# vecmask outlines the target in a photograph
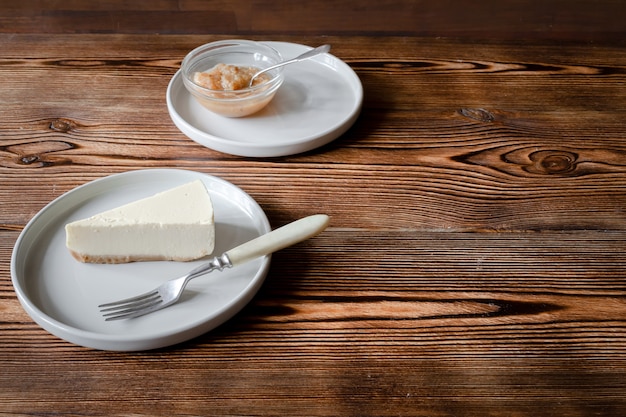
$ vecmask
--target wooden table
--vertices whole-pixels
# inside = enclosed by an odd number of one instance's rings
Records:
[[[625,8],[622,1],[527,1],[470,3],[450,0],[441,2],[384,1],[380,2],[200,2],[71,2],[67,11],[47,1],[3,1],[0,12],[0,414],[84,416],[212,415],[411,416],[617,416],[626,414],[626,43]],[[332,216],[331,226],[321,236],[275,254],[265,285],[249,305],[225,325],[186,343],[153,351],[123,353],[88,349],[68,343],[39,328],[22,309],[11,284],[10,261],[13,246],[26,223],[50,201],[84,183],[115,173],[148,168],[178,168],[216,175],[244,189],[262,206],[274,227],[318,211]],[[277,158],[244,158],[220,153],[192,142],[173,125],[165,104],[165,89],[187,51],[203,43],[231,37],[333,45],[332,52],[356,70],[366,91],[362,114],[350,131],[330,144],[307,153]]]

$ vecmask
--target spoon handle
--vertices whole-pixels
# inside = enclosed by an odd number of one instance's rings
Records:
[[[331,46],[327,44],[324,44],[308,51],[291,59],[287,60],[266,68],[254,74],[250,81],[249,85],[252,85],[254,80],[260,75],[264,73],[283,66],[293,63],[308,59],[317,55],[328,52],[330,50]]]
[[[296,62],[308,59],[319,54],[328,52],[330,50],[331,46],[327,44],[316,47],[292,59],[288,60],[276,65],[275,67],[287,64],[292,62]]]

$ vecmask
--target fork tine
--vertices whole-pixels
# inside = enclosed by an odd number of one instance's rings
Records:
[[[139,296],[129,298],[115,302],[101,304],[99,307],[101,312],[106,321],[119,320],[126,318],[138,317],[161,308],[162,301],[163,301],[157,287],[157,289],[143,294]]]
[[[160,309],[164,306],[161,305],[163,304],[162,299],[159,297],[150,302],[137,306],[121,310],[110,312],[102,315],[106,321],[121,320],[121,319],[138,317]]]
[[[163,300],[159,293],[155,293],[153,297],[143,299],[136,302],[124,304],[117,306],[110,307],[101,309],[101,313],[104,313],[103,316],[113,315],[119,313],[126,311],[132,311],[141,309],[149,307],[155,303]]]
[[[160,298],[160,294],[156,291],[154,291],[149,294],[136,299],[125,302],[111,303],[104,305],[100,306],[100,311],[103,312],[111,311],[120,310],[128,308],[137,308],[154,300]]]
[[[159,294],[156,288],[153,290],[148,292],[140,295],[113,302],[105,303],[98,306],[103,312],[104,310],[102,309],[117,308],[127,304],[132,304]]]

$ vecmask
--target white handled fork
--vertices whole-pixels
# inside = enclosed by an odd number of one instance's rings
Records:
[[[181,277],[167,281],[153,290],[137,296],[98,306],[107,321],[134,318],[165,308],[177,302],[189,281],[217,269],[221,271],[225,268],[232,267],[269,254],[308,239],[322,232],[327,226],[329,222],[329,216],[318,214],[300,219],[231,249],[194,269],[185,275]]]

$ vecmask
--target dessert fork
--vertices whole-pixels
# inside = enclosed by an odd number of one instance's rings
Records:
[[[220,271],[272,253],[310,238],[322,232],[328,224],[329,216],[319,214],[306,217],[288,224],[231,249],[194,269],[181,277],[167,281],[151,291],[129,298],[104,304],[98,306],[106,321],[136,318],[165,308],[177,302],[189,281],[217,269]]]

